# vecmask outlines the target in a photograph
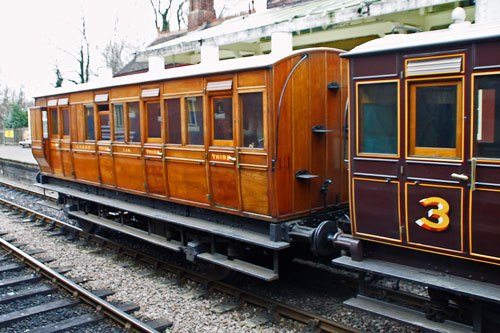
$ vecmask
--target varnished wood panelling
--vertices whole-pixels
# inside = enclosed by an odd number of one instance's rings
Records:
[[[115,186],[115,179],[113,167],[113,159],[109,153],[99,153],[99,169],[100,173],[101,181],[103,184],[108,185]],[[100,149],[103,146],[99,146]]]
[[[69,96],[69,103],[85,103],[92,102],[93,100],[93,92],[91,91],[83,91],[85,92],[80,92],[74,93]]]
[[[193,164],[176,163],[168,162],[167,166],[168,182],[170,197],[178,199],[207,204],[209,203],[207,196],[208,192],[207,187],[205,166]]]
[[[328,109],[326,107],[326,94],[336,94],[326,89],[327,83],[326,52],[320,53],[311,53],[310,58],[311,63],[310,70],[310,74],[311,78],[310,82],[309,96],[310,114],[309,113],[311,129],[315,125],[320,125],[327,129],[336,130],[333,128],[329,128],[327,122],[327,109],[331,115],[337,112],[335,105]],[[310,173],[319,176],[310,180],[310,204],[311,208],[317,208],[323,206],[323,195],[320,189],[326,178],[326,156],[327,152],[326,148],[328,140],[330,142],[334,133],[312,133],[312,129],[311,132],[309,145],[310,157]]]
[[[198,77],[199,78],[191,78],[176,80],[168,80],[163,83],[163,94],[176,94],[194,92],[198,92],[203,91],[203,79]]]
[[[263,166],[267,166],[267,154],[257,155],[258,154],[247,153],[240,151],[240,155],[239,159],[241,164],[259,165]]]
[[[213,200],[214,204],[218,206],[231,208],[236,210],[239,206],[239,200],[236,189],[237,183],[235,172],[235,169],[233,165],[227,166],[219,164],[217,165],[213,165],[210,167],[211,171],[211,180]]]
[[[189,150],[171,149],[167,148],[166,151],[166,156],[170,158],[176,159],[190,159],[200,161],[205,161],[205,151],[203,150]]]
[[[36,98],[35,101],[35,106],[47,106],[47,98]]]
[[[67,150],[63,150],[62,153],[62,158],[64,175],[69,178],[73,178],[73,165],[71,153],[69,149]]]
[[[292,113],[293,153],[292,172],[296,172],[300,170],[307,170],[311,173],[310,144],[311,137],[310,100],[309,92],[310,86],[310,66],[314,66],[317,64],[311,64],[312,61],[310,57],[298,66],[293,75],[290,89],[292,90]],[[305,210],[310,208],[310,199],[309,194],[310,182],[298,179],[294,179],[293,200],[293,207],[294,211],[298,211]],[[294,66],[300,59],[298,55],[293,62]]]
[[[130,86],[119,87],[115,87],[111,89],[110,90],[110,98],[111,100],[116,99],[138,99],[140,95],[140,90],[138,85],[128,85]]]
[[[163,176],[163,163],[161,159],[156,158],[156,159],[151,158],[146,160],[146,164],[147,184],[149,193],[160,195],[165,195],[164,181]]]
[[[60,150],[59,152],[59,148],[52,148],[51,146],[50,153],[50,158],[51,166],[55,174],[61,175],[62,177],[63,173],[62,164]],[[51,142],[52,145],[55,142]]]
[[[265,70],[254,70],[256,71],[242,72],[238,73],[237,78],[237,87],[240,88],[245,87],[249,87],[264,86],[265,84]]]
[[[267,171],[244,170],[240,170],[242,203],[244,211],[249,212],[266,215],[269,215],[269,203],[268,192]]]
[[[145,182],[143,174],[143,163],[141,159],[137,157],[131,156],[122,156],[114,155],[115,169],[116,174],[117,186],[121,188],[131,189],[135,191],[145,192],[146,190],[144,186]]]
[[[276,182],[276,194],[278,201],[278,214],[283,215],[292,212],[292,203],[291,198],[293,181],[291,168],[292,168],[291,160],[292,144],[291,107],[292,105],[291,100],[292,94],[289,86],[285,91],[283,97],[279,122],[279,130],[277,134],[279,146],[275,172]],[[275,124],[272,127],[272,131],[276,131],[276,123],[279,101],[286,79],[292,68],[289,60],[282,62],[275,66],[274,71],[274,80],[273,84],[274,90],[274,106],[273,104]]]
[[[79,151],[73,153],[73,158],[75,169],[75,175],[78,180],[82,180],[97,183],[99,183],[99,178],[97,158],[95,153],[91,152],[83,152]]]

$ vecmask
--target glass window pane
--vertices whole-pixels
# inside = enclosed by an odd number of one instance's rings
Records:
[[[197,145],[203,145],[204,143],[203,115],[203,99],[200,95],[199,97],[190,97],[186,98],[188,126],[188,144]]]
[[[182,143],[181,128],[180,105],[180,99],[176,98],[177,99],[169,99],[165,100],[165,104],[167,109],[168,125],[168,143],[180,144]]]
[[[123,108],[123,104],[119,103],[120,104],[113,104],[114,128],[114,137],[115,141],[117,141],[124,142],[125,138],[124,135],[124,121]]]
[[[94,113],[93,106],[85,106],[86,126],[86,139],[89,140],[95,140],[94,121]]]
[[[64,109],[62,110],[63,124],[63,136],[69,136],[70,134],[70,122],[69,109]]]
[[[52,135],[58,136],[58,112],[57,110],[53,110],[51,111],[52,125]]]
[[[42,112],[42,120],[43,134],[43,138],[46,139],[48,138],[48,132],[49,134],[48,125],[48,117],[47,112],[48,111],[44,110]]]
[[[457,85],[434,85],[432,86],[424,86],[416,88],[416,124],[415,137],[416,147],[452,148],[456,148],[457,108]]]
[[[104,113],[99,115],[100,119],[100,123],[101,135],[100,140],[110,140],[110,122],[109,115],[108,113]]]
[[[241,99],[243,122],[243,146],[250,148],[263,148],[264,141],[263,130],[263,121],[262,98],[262,93],[250,93],[246,94],[242,94]]]
[[[397,112],[397,97],[398,91],[396,82],[388,83],[366,84],[359,85],[358,98],[358,114],[359,120],[358,137],[359,153],[397,154],[397,137],[398,133],[397,124],[398,117]]]
[[[475,136],[474,138],[476,143],[475,156],[489,158],[500,158],[500,75],[490,75],[486,76],[480,76],[475,79],[474,87],[475,87],[474,97],[475,109]]]
[[[160,103],[148,103],[147,106],[147,115],[148,129],[147,133],[149,138],[161,138],[161,121],[162,123],[160,108]]]
[[[213,124],[214,140],[233,140],[233,127],[232,104],[232,97],[224,97],[220,98],[213,98]]]
[[[131,102],[127,103],[128,108],[129,134],[129,141],[132,142],[141,142],[140,116],[139,103],[140,102]]]

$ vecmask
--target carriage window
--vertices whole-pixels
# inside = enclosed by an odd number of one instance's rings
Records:
[[[227,141],[233,141],[233,126],[232,103],[232,97],[212,97],[212,106],[213,128],[213,137],[214,141],[218,141],[222,140]]]
[[[147,125],[148,123],[147,132],[149,138],[161,138],[161,124],[162,120],[161,117],[160,102],[151,102],[146,104],[147,118]]]
[[[128,112],[128,128],[129,142],[141,142],[140,116],[139,102],[127,102]]]
[[[86,139],[89,140],[95,140],[94,121],[94,111],[93,106],[86,105],[85,107],[86,127]]]
[[[167,109],[168,127],[168,143],[178,144],[182,144],[181,127],[180,105],[180,101],[179,97],[174,99],[169,99],[165,100],[165,104]]]
[[[199,97],[186,97],[186,104],[188,124],[188,144],[197,145],[204,145],[203,115],[203,99],[200,95]]]
[[[123,105],[124,104],[121,103],[117,104],[113,104],[114,128],[114,139],[115,141],[124,142],[125,138],[124,125],[124,114]]]
[[[489,158],[500,158],[500,74],[495,75],[479,76],[475,78],[474,86],[475,88],[474,94],[475,128],[475,140],[476,144],[475,149],[474,156]]]
[[[51,110],[51,114],[52,136],[53,136],[57,137],[59,133],[58,126],[58,111],[56,110]]]
[[[42,110],[42,122],[43,138],[46,139],[49,137],[48,122],[47,110]]]
[[[99,117],[100,125],[100,135],[99,139],[102,140],[110,140],[111,136],[110,127],[110,121],[109,108],[108,104],[98,104],[97,107]]]
[[[461,158],[461,137],[462,129],[461,102],[461,82],[451,82],[415,83],[410,85],[410,116],[409,114],[410,155],[417,156],[455,158]]]
[[[243,146],[250,148],[263,148],[264,141],[263,130],[263,121],[262,98],[262,93],[249,93],[241,95],[241,99],[243,123]]]
[[[69,136],[70,134],[70,120],[69,109],[64,109],[62,110],[63,126],[63,136]]]
[[[383,82],[385,83],[363,84],[358,84],[358,116],[359,120],[358,125],[358,153],[364,153],[387,154],[397,154],[398,126],[398,86],[397,82]]]

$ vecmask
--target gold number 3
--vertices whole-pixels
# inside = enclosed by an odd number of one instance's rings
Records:
[[[432,206],[437,206],[438,209],[429,209],[428,213],[428,217],[434,218],[438,220],[438,222],[433,222],[424,217],[414,222],[424,228],[428,230],[435,231],[442,231],[448,228],[450,222],[448,214],[449,212],[449,205],[446,200],[438,197],[429,197],[419,201],[421,205],[425,207]]]

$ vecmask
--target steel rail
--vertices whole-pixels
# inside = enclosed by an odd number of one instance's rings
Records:
[[[11,207],[18,210],[24,210],[29,214],[47,222],[52,222],[62,228],[72,230],[88,238],[93,238],[95,242],[111,248],[118,249],[121,254],[126,254],[132,257],[137,261],[142,261],[151,265],[157,270],[161,269],[178,275],[185,279],[189,279],[199,283],[209,285],[211,290],[222,292],[229,295],[237,297],[241,300],[249,304],[270,310],[280,315],[311,326],[325,332],[357,332],[359,331],[317,315],[253,293],[220,281],[211,280],[205,276],[176,265],[161,260],[152,256],[94,234],[85,233],[81,228],[22,206],[8,200],[0,198],[0,204]],[[48,274],[57,273],[50,269]],[[131,317],[125,313],[126,317]]]
[[[121,324],[127,329],[138,332],[143,332],[158,333],[158,331],[154,329],[130,315],[119,309],[115,306],[95,295],[54,270],[3,239],[0,237],[0,245],[10,253],[21,260],[26,264],[34,269],[39,273],[45,276],[53,282],[56,283],[74,296],[97,309]]]

